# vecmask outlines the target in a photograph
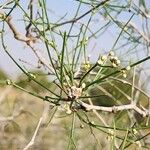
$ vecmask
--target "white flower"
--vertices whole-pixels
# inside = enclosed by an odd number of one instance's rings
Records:
[[[120,60],[118,59],[116,62],[117,66],[118,65],[120,64]]]
[[[128,74],[124,73],[122,74],[125,79],[127,76],[127,75]]]
[[[116,63],[112,63],[112,65],[115,69],[117,67]]]
[[[135,143],[137,144],[140,149],[141,147],[142,146],[140,141],[136,141]]]
[[[116,54],[112,51],[110,51],[109,54],[109,56],[114,56]]]
[[[69,109],[67,109],[66,114],[68,114],[68,115],[72,113],[73,112]]]
[[[107,55],[103,55],[103,57],[102,55],[100,59],[103,61],[106,61],[107,59]]]
[[[82,88],[83,90],[86,86],[86,84],[84,83],[82,83]]]
[[[131,70],[131,68],[132,67],[128,66],[126,68],[127,71]]]
[[[104,62],[100,59],[96,62],[100,65],[102,65]]]

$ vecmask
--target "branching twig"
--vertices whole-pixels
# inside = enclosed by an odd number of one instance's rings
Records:
[[[150,110],[143,110],[139,108],[135,105],[131,103],[132,104],[117,106],[108,107],[100,106],[90,105],[80,101],[80,105],[86,110],[88,111],[92,110],[96,110],[110,112],[116,112],[126,110],[133,110],[135,111],[144,117],[149,116],[150,114]]]
[[[50,66],[50,64],[48,62],[42,55],[39,51],[39,50],[36,49],[33,44],[34,43],[37,41],[37,38],[34,37],[30,35],[31,36],[27,36],[29,35],[29,33],[25,36],[19,32],[18,31],[12,21],[12,20],[11,16],[9,16],[5,19],[7,23],[14,35],[14,38],[19,41],[25,42],[32,50],[38,59],[40,63],[44,66],[45,66],[52,74],[54,69]],[[5,16],[4,13],[0,13],[4,16]]]
[[[36,39],[32,37],[33,38],[29,37],[31,38],[24,36],[24,35],[19,33],[16,28],[14,24],[12,22],[12,18],[13,17],[9,16],[8,17],[7,16],[5,20],[12,31],[14,35],[14,38],[20,41],[27,42],[32,42],[30,41],[34,42],[33,41],[35,42]]]
[[[77,22],[77,21],[81,19],[87,15],[101,6],[105,4],[109,1],[111,0],[105,0],[101,2],[97,5],[85,13],[78,17],[68,21],[63,22],[59,24],[56,24],[56,25],[52,27],[52,29],[66,24],[71,23]]]

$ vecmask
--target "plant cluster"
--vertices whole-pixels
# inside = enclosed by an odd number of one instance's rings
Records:
[[[6,84],[14,87],[37,98],[42,100],[46,103],[33,135],[30,141],[23,149],[26,150],[35,145],[35,140],[43,125],[45,120],[47,106],[51,106],[50,109],[54,110],[51,115],[49,123],[54,121],[57,114],[70,118],[66,122],[72,120],[71,124],[67,126],[70,129],[68,141],[67,149],[80,149],[80,144],[84,150],[82,143],[78,144],[76,136],[78,126],[86,132],[85,126],[90,129],[90,132],[94,139],[97,149],[118,149],[137,148],[150,149],[150,143],[147,142],[150,137],[150,133],[149,129],[150,125],[149,119],[150,115],[150,95],[142,89],[141,82],[141,78],[144,78],[141,71],[146,70],[142,64],[146,64],[150,58],[149,51],[150,39],[149,41],[150,34],[148,26],[150,23],[150,11],[148,7],[149,3],[143,0],[137,2],[128,0],[120,2],[113,0],[105,0],[101,1],[93,0],[73,0],[72,3],[75,3],[77,8],[71,19],[66,19],[66,16],[56,16],[56,20],[52,22],[50,12],[48,6],[49,2],[45,0],[38,0],[36,1],[30,0],[28,6],[17,0],[9,0],[0,4],[1,38],[1,43],[3,50],[17,67],[21,70],[24,75],[22,79],[17,80],[7,79]],[[35,58],[36,63],[34,65],[28,60],[17,58],[12,51],[13,48],[9,45],[7,31],[10,31],[15,44],[19,42],[26,48],[26,55],[30,57],[27,51],[31,51]],[[104,38],[105,34],[110,36],[108,29],[113,31],[113,36],[112,45],[108,49]],[[17,25],[14,18],[16,13],[20,13],[24,28],[20,30]],[[92,48],[93,40],[101,41],[104,45],[106,52],[102,51],[100,47]],[[140,17],[144,20],[141,24],[143,30],[141,30],[139,25],[134,24],[134,19],[136,19]],[[8,119],[13,120],[13,118],[18,117],[22,112],[22,110]],[[105,134],[107,136],[103,145],[100,138]],[[86,7],[84,14],[82,11],[83,6]],[[93,56],[97,51],[99,56]],[[44,76],[46,80],[41,79],[40,76]],[[121,19],[125,15],[125,21]],[[20,50],[15,50],[18,54]],[[30,63],[32,67],[29,67]]]

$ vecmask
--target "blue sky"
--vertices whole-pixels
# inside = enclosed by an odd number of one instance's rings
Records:
[[[121,31],[116,24],[115,24],[108,28],[106,33],[102,36],[98,38],[92,39],[89,43],[87,50],[91,55],[92,53],[92,59],[93,61],[97,59],[97,58],[100,53],[104,53],[105,51],[109,51],[117,38],[120,31]],[[66,15],[65,18],[67,20],[71,19],[74,16],[79,3],[73,0],[47,0],[47,6],[49,10],[49,15],[50,21],[55,22],[55,21],[62,16]],[[12,55],[18,60],[19,58],[25,60],[27,60],[32,64],[36,63],[35,57],[33,53],[28,49],[26,45],[21,42],[15,40],[12,35],[11,31],[7,28],[7,31],[5,36],[7,40],[8,47]],[[12,76],[12,77],[16,77],[17,73],[20,73],[20,71],[12,62],[12,61],[5,53],[2,49],[1,44],[0,46],[1,51],[0,56],[0,68],[2,68]],[[20,17],[22,17],[22,12],[18,9],[16,9],[13,13],[12,15],[14,23],[17,24],[17,28],[20,32],[24,33],[24,24]],[[105,19],[104,18],[100,18],[100,15],[96,15],[93,19],[94,20],[90,23],[90,27],[93,32],[100,26],[105,23]],[[120,21],[122,21],[127,22],[132,14],[127,12],[123,12],[120,16]],[[135,15],[132,20],[132,22],[136,23],[139,29],[142,29],[141,24],[141,18]],[[131,55],[125,54],[126,50],[127,49],[124,49],[118,53],[124,57],[121,59],[128,59],[129,61]],[[89,6],[82,5],[79,15],[80,15],[89,10]],[[27,9],[27,2],[29,1],[20,0],[21,3],[24,8]],[[86,18],[81,21],[86,21],[89,17],[88,15]],[[138,56],[139,58],[144,56],[144,52],[143,54]],[[0,0],[0,4],[1,4],[5,1],[4,0]],[[95,24],[94,19],[99,21],[99,22]],[[67,29],[67,26],[65,26],[64,29]],[[122,42],[120,41],[119,40],[118,44]],[[70,45],[73,43],[69,43]]]
[[[72,0],[59,0],[61,1],[48,0],[47,2],[49,10],[49,17],[52,22],[56,22],[55,21],[62,16],[66,15],[66,17],[65,18],[69,20],[70,19],[75,15],[76,10],[78,6],[78,2],[76,2]],[[33,61],[32,62],[34,65],[34,56],[31,51],[26,48],[26,45],[14,39],[12,34],[10,30],[8,29],[5,36],[6,36],[7,41],[9,49],[10,50],[12,55],[17,59],[20,58],[26,60],[26,59],[30,60],[29,62]],[[20,72],[20,71],[12,62],[12,61],[6,54],[2,49],[1,44],[0,46],[1,51],[0,56],[0,68],[4,69],[10,75],[15,77],[17,73],[15,72]],[[16,9],[12,14],[13,20],[17,26],[18,31],[25,33],[24,32],[24,25],[23,21],[20,20],[22,16],[23,13],[18,9]],[[88,10],[89,8],[85,6],[82,6],[82,8],[80,11],[79,15],[82,14]],[[27,5],[26,1],[22,1],[24,0],[20,1],[22,6],[24,6],[24,9],[27,9]],[[0,4],[3,4],[4,2],[5,1],[0,1]],[[97,52],[96,50],[95,55],[97,55],[96,52]]]

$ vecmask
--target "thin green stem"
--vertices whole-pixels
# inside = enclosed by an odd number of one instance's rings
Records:
[[[110,77],[119,73],[123,70],[127,68],[123,68],[120,70],[118,70],[111,73],[103,77],[92,82],[87,85],[85,89],[86,89],[91,86],[95,84],[98,84],[109,77]],[[130,67],[133,67],[138,65],[150,59],[150,56],[149,56],[145,58],[140,60],[140,61],[137,62],[130,65]]]

